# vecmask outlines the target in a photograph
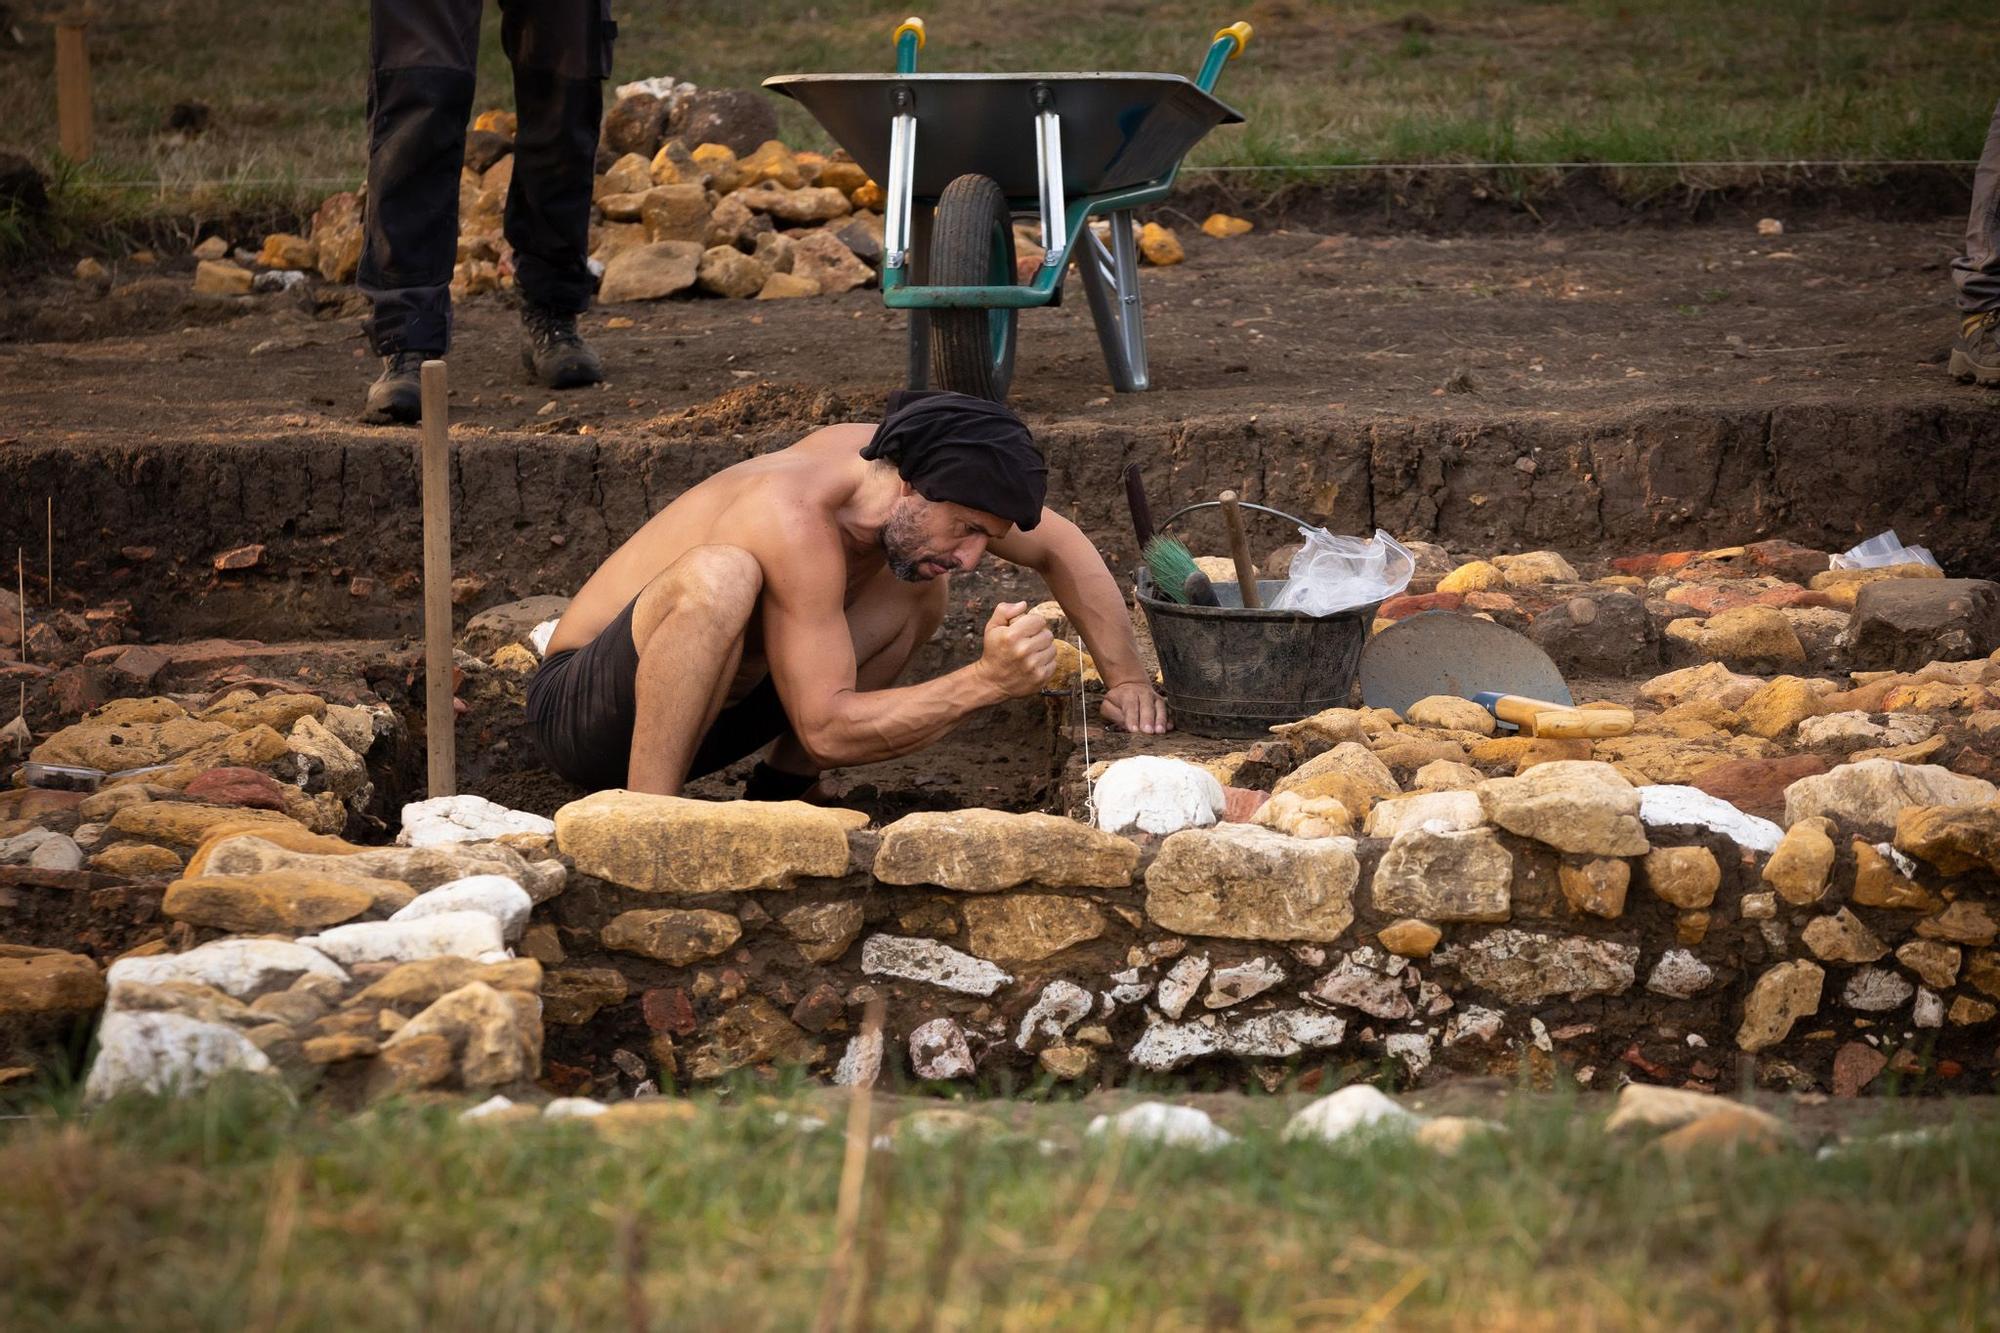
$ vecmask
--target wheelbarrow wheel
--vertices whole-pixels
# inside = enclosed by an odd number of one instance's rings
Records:
[[[953,180],[938,199],[929,256],[929,283],[944,286],[1013,285],[1016,281],[1012,222],[1006,198],[995,181],[983,175],[967,174]],[[940,388],[1004,403],[1015,366],[1016,309],[942,308],[930,312],[933,384]]]

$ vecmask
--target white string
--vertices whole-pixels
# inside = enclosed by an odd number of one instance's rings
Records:
[[[1078,726],[1083,756],[1083,770],[1086,787],[1085,811],[1089,823],[1094,827],[1097,821],[1094,793],[1095,784],[1091,772],[1092,762],[1090,753],[1088,711],[1084,679],[1084,646],[1079,636],[1073,632],[1072,639],[1078,658],[1076,672],[1076,693],[1078,705]]]

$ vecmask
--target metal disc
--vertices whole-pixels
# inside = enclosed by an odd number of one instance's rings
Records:
[[[1565,705],[1574,702],[1568,687],[1550,657],[1525,636],[1479,617],[1448,611],[1429,611],[1404,619],[1371,637],[1361,656],[1359,675],[1365,705],[1405,712],[1415,701],[1435,694],[1470,698],[1484,690],[1515,694]]]

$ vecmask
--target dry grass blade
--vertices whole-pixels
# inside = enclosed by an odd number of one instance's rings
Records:
[[[650,1312],[644,1285],[644,1275],[646,1267],[646,1241],[644,1223],[635,1211],[626,1215],[621,1221],[619,1229],[620,1253],[627,1325],[631,1333],[645,1333],[650,1327]]]
[[[834,1245],[814,1326],[816,1333],[833,1333],[845,1304],[845,1296],[861,1216],[871,1139],[872,1080],[856,1079],[850,1101],[842,1172],[837,1196]],[[859,1039],[865,1046],[879,1042],[884,1019],[884,1002],[878,997],[870,1000],[864,1014]]]
[[[949,1290],[952,1274],[963,1240],[969,1192],[970,1166],[968,1157],[960,1156],[955,1159],[949,1194],[945,1202],[936,1245],[926,1268],[925,1296],[918,1319],[912,1326],[913,1333],[929,1333],[936,1328]]]
[[[1409,1269],[1398,1282],[1374,1301],[1355,1319],[1350,1328],[1357,1331],[1379,1328],[1422,1283],[1429,1275],[1429,1268],[1420,1264]]]
[[[298,1200],[303,1170],[301,1159],[287,1155],[274,1165],[257,1258],[250,1282],[246,1330],[264,1330],[276,1328],[284,1288],[283,1271],[298,1216]]]

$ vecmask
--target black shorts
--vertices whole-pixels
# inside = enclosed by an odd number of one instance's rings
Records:
[[[640,658],[630,630],[636,598],[585,647],[553,653],[543,661],[528,689],[526,706],[528,720],[547,766],[568,780],[591,790],[625,787],[636,713],[636,673]],[[767,675],[742,700],[726,705],[700,743],[686,777],[690,779],[710,774],[754,753],[792,729],[772,681]]]

